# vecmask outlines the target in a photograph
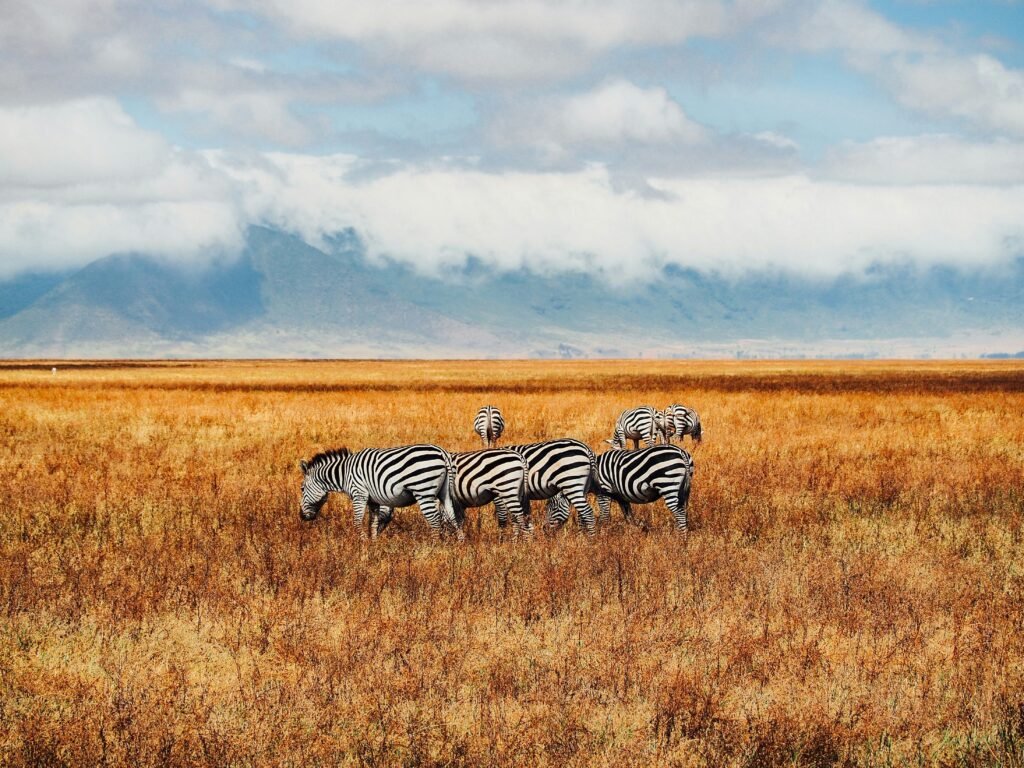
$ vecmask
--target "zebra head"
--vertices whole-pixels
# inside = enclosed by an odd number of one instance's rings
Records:
[[[569,518],[571,513],[570,503],[564,494],[560,493],[547,500],[545,507],[545,527],[550,531],[558,528],[565,524]]]
[[[303,471],[302,494],[300,510],[300,515],[303,520],[310,521],[315,520],[324,505],[331,490],[337,490],[337,483],[332,481],[330,473],[335,464],[343,462],[348,453],[347,448],[318,454],[308,461],[300,461],[300,467]]]
[[[625,442],[619,442],[616,435],[616,438],[603,440],[603,442],[608,444],[611,446],[611,450],[625,450],[626,448]]]

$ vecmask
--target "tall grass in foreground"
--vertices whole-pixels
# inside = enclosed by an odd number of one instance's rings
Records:
[[[1018,365],[650,363],[639,378],[636,363],[348,363],[204,364],[60,369],[0,368],[0,765],[27,765],[961,765],[1024,765],[1024,368]],[[477,448],[471,418],[485,401],[501,406],[508,421],[506,443],[572,434],[598,447],[622,407],[679,401],[698,408],[706,428],[706,441],[697,449],[689,540],[675,536],[663,504],[638,510],[653,527],[645,534],[615,521],[591,542],[574,530],[517,544],[500,537],[490,508],[471,513],[466,544],[431,542],[419,512],[407,509],[373,546],[356,539],[348,504],[333,499],[314,525],[298,520],[299,460],[320,449],[432,441],[453,449]]]

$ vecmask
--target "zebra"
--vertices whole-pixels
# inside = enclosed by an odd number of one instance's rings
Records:
[[[663,497],[675,520],[676,529],[684,533],[688,530],[687,511],[694,468],[693,460],[689,453],[675,445],[658,445],[636,451],[612,450],[597,457],[594,481],[602,522],[610,521],[610,503],[613,499],[621,506],[626,520],[640,527],[646,527],[632,516],[631,503],[649,503]],[[569,517],[569,504],[563,496],[556,496],[547,503],[547,520],[549,525],[560,525]]]
[[[316,454],[308,461],[300,461],[303,476],[300,515],[307,522],[316,519],[330,492],[341,492],[351,497],[355,524],[362,538],[366,537],[363,522],[366,509],[370,508],[370,535],[372,539],[390,520],[390,512],[382,527],[380,513],[383,504],[390,508],[418,504],[436,539],[444,527],[454,527],[461,540],[462,532],[457,525],[451,490],[453,467],[451,456],[437,445],[419,444],[386,449],[364,449],[352,454],[346,447]]]
[[[670,443],[673,435],[678,435],[681,444],[684,436],[688,434],[692,436],[693,441],[699,443],[702,439],[702,430],[699,416],[695,410],[678,404],[672,404],[665,409],[662,419],[662,433],[666,443]]]
[[[510,448],[524,457],[528,466],[527,495],[530,500],[544,500],[560,494],[566,499],[566,509],[570,505],[575,509],[584,528],[588,535],[593,535],[595,531],[594,510],[585,496],[590,490],[595,467],[595,456],[588,446],[575,439],[565,438],[536,443],[514,446]],[[568,517],[567,513],[558,525],[564,524]],[[501,513],[499,509],[499,524],[502,524]]]
[[[495,406],[487,405],[479,409],[474,421],[474,432],[481,437],[485,448],[492,448],[501,436],[505,425],[500,409]]]
[[[604,441],[619,449],[625,448],[627,439],[633,440],[633,448],[638,448],[641,439],[647,447],[657,444],[664,431],[664,413],[650,406],[641,406],[623,411],[618,418],[615,424],[613,439]]]
[[[514,534],[517,538],[521,532],[532,534],[533,530],[529,520],[530,508],[526,493],[527,465],[524,456],[512,450],[502,449],[487,449],[478,451],[451,454],[454,467],[454,481],[452,491],[456,522],[461,527],[464,520],[466,507],[477,507],[494,502],[500,525],[504,528],[510,516],[513,522]],[[382,506],[378,515],[381,531],[390,522],[392,514],[391,507]]]

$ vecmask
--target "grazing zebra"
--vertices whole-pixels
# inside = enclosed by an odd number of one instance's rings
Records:
[[[331,492],[341,492],[351,497],[355,523],[361,537],[367,536],[362,526],[366,508],[371,510],[370,535],[374,539],[379,530],[380,509],[418,504],[435,537],[439,536],[443,525],[454,527],[461,538],[451,497],[453,463],[449,454],[438,446],[421,444],[385,449],[365,449],[352,454],[346,447],[317,454],[309,461],[299,462],[304,474],[300,515],[305,520],[314,520]]]
[[[625,448],[627,439],[633,440],[633,448],[638,448],[641,439],[647,447],[657,444],[664,429],[663,425],[664,413],[650,406],[640,406],[622,412],[615,423],[613,440],[605,440],[615,448],[621,449]]]
[[[566,438],[510,447],[524,457],[528,466],[527,497],[535,501],[549,499],[557,494],[565,496],[567,507],[571,505],[575,509],[584,528],[588,535],[593,535],[595,531],[594,511],[586,497],[591,488],[595,462],[594,454],[588,446],[578,440]],[[564,524],[568,514],[558,524]],[[501,519],[499,509],[499,524]]]
[[[662,431],[666,443],[671,442],[672,435],[677,435],[681,444],[685,435],[690,434],[694,442],[702,442],[702,430],[699,416],[695,410],[678,404],[673,404],[666,408],[663,414]]]
[[[598,456],[594,480],[602,522],[610,520],[610,501],[614,500],[622,507],[625,519],[634,524],[643,527],[632,515],[631,503],[649,503],[663,497],[675,520],[676,529],[687,532],[687,510],[694,467],[692,457],[685,450],[673,445],[659,445],[637,451],[612,450]],[[568,501],[557,495],[547,503],[548,525],[560,525],[569,517]]]
[[[477,507],[494,502],[500,525],[505,526],[509,518],[513,520],[514,535],[518,536],[522,531],[530,535],[533,530],[529,520],[530,508],[526,493],[527,466],[525,458],[515,451],[503,449],[487,449],[478,451],[452,454],[454,469],[454,480],[452,491],[456,520],[459,526],[463,524],[466,507]],[[391,521],[392,510],[388,507],[382,506],[378,515],[380,531]]]
[[[481,437],[485,448],[492,448],[501,436],[505,425],[501,411],[495,406],[488,405],[481,408],[476,415],[474,422],[474,431]]]

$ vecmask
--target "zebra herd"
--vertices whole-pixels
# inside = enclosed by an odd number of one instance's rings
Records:
[[[374,539],[391,521],[394,508],[417,503],[435,537],[450,529],[461,541],[466,508],[494,503],[499,527],[512,523],[514,534],[531,533],[530,500],[546,501],[546,527],[550,530],[562,527],[574,509],[587,535],[596,533],[595,513],[586,495],[596,494],[601,522],[610,520],[610,501],[618,502],[627,521],[637,524],[630,506],[665,499],[678,531],[687,532],[687,510],[694,467],[691,455],[670,440],[688,435],[697,443],[703,438],[699,417],[693,409],[674,404],[663,411],[647,406],[625,410],[616,421],[610,450],[598,456],[583,441],[566,438],[500,448],[494,448],[506,425],[498,407],[483,406],[474,420],[474,430],[485,446],[481,451],[450,453],[435,445],[421,444],[384,449],[367,448],[354,453],[344,448],[322,452],[299,464],[303,472],[301,518],[310,522],[317,517],[330,492],[341,492],[351,498],[356,527],[365,538],[364,519],[369,509],[369,536]],[[626,440],[632,440],[635,450],[643,440],[645,449],[627,451]]]

